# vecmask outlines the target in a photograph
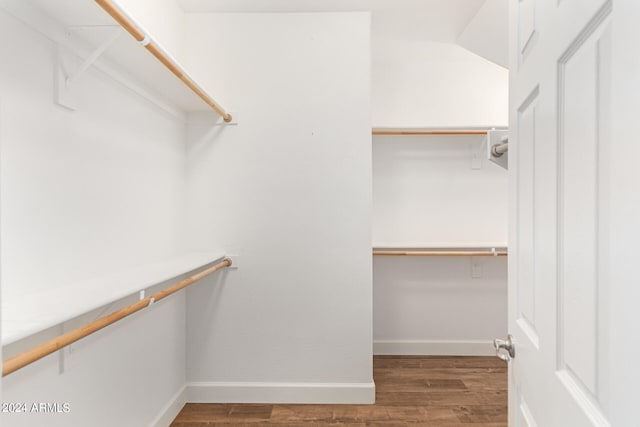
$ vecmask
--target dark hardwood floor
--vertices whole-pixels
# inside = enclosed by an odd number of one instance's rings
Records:
[[[173,422],[171,427],[236,426],[249,426],[253,427],[265,425],[286,426],[384,426],[507,427],[507,370],[505,362],[495,357],[439,357],[417,356],[375,356],[374,361],[374,378],[376,385],[376,403],[372,405],[316,405],[268,404],[187,404]]]

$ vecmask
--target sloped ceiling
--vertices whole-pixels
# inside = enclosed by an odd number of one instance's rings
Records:
[[[460,34],[457,40],[458,44],[468,50],[508,69],[508,0],[486,0],[475,16],[471,19],[466,27]]]

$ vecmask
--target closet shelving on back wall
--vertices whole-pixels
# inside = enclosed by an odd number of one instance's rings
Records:
[[[504,127],[495,126],[491,127],[408,128],[392,127],[378,127],[371,129],[375,144],[412,144],[421,147],[421,153],[429,152],[429,144],[439,145],[441,150],[443,144],[452,144],[455,150],[466,150],[470,160],[469,169],[481,172],[483,168],[492,168],[492,165],[484,165],[488,132],[492,130],[504,130]],[[398,239],[387,235],[384,241],[376,241],[376,229],[387,226],[381,219],[378,223],[374,218],[374,233],[373,256],[507,256],[506,234],[502,233],[499,240],[475,240],[471,234],[468,238],[453,237],[453,241],[442,235],[436,240],[426,238],[417,242],[415,240],[407,241],[405,236]],[[374,157],[374,199],[381,196],[382,191],[378,191],[377,184],[394,173],[380,170],[383,162],[377,162]],[[421,221],[429,221],[429,212],[437,209],[421,206],[426,209]],[[403,189],[396,187],[387,189],[389,194],[397,195]],[[465,215],[473,216],[473,206],[466,206]],[[394,205],[393,201],[383,200],[376,204],[378,209],[381,204]],[[440,210],[444,204],[435,198],[430,201],[439,205]],[[452,214],[460,211],[461,207],[451,207]],[[412,182],[427,186],[429,182],[419,183],[417,178]],[[502,219],[506,230],[506,210]],[[447,224],[433,224],[430,226],[438,228]],[[438,194],[445,194],[449,189],[444,188]],[[487,192],[497,191],[493,188],[486,187]],[[450,170],[451,175],[459,172],[456,170]],[[408,154],[405,159],[413,161]],[[426,196],[417,194],[416,198]],[[384,154],[379,154],[379,158],[383,158]],[[408,176],[404,178],[405,182],[409,180]],[[474,222],[471,217],[468,222]],[[484,226],[478,223],[478,228]],[[396,224],[388,227],[397,227]]]
[[[373,128],[373,223],[374,355],[452,355],[461,356],[494,354],[491,339],[504,333],[506,315],[507,197],[507,171],[487,161],[487,132],[491,127],[439,128]]]

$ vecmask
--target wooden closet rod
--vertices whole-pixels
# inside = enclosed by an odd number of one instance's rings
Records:
[[[489,130],[483,129],[377,129],[375,127],[372,131],[372,135],[376,136],[380,135],[391,136],[424,135],[486,135]]]
[[[232,116],[227,112],[200,87],[168,54],[135,23],[116,5],[110,0],[94,0],[99,5],[117,22],[139,42],[168,69],[177,77],[199,97],[219,114],[225,122],[231,122]]]
[[[8,359],[3,361],[2,376],[6,376],[40,359],[65,347],[83,338],[157,302],[186,287],[200,279],[223,268],[231,266],[232,262],[228,257],[222,261],[170,287],[160,291],[148,297],[85,325]]]
[[[373,249],[373,256],[460,256],[458,257],[467,256],[508,256],[508,251],[498,251],[494,252],[490,251],[476,251],[462,250],[458,251],[436,250],[377,250]]]

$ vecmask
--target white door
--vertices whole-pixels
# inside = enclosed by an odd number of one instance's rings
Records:
[[[509,426],[522,427],[640,426],[640,415],[627,416],[640,407],[640,395],[637,391],[638,369],[628,359],[640,365],[638,338],[640,327],[629,301],[639,304],[640,275],[631,266],[640,264],[639,238],[640,208],[640,140],[632,120],[640,121],[639,112],[640,82],[640,0],[510,0],[510,132],[509,331],[513,336],[515,354],[509,369]]]

